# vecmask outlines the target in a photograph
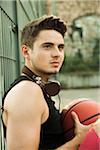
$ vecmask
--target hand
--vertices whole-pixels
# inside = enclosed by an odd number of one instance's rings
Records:
[[[88,132],[88,131],[93,125],[94,124],[86,125],[81,124],[77,115],[75,112],[72,112],[72,116],[75,123],[75,128],[74,133],[75,131],[75,136],[72,140],[74,144],[79,145],[85,137],[87,132]]]
[[[84,126],[86,125],[81,124],[76,113],[74,112],[72,112],[72,116],[75,123],[75,137],[70,141],[61,146],[62,147],[57,148],[57,150],[78,150],[78,148],[81,142],[84,138],[89,128],[89,126]]]
[[[100,137],[100,118],[98,118],[98,119],[94,124],[93,122],[93,127],[97,135]]]
[[[79,146],[84,139],[89,129],[92,128],[92,127],[97,129],[97,125],[99,127],[100,120],[99,118],[96,122],[89,125],[85,125],[81,124],[76,113],[74,112],[72,112],[72,116],[75,123],[75,136],[72,140],[68,142],[56,149],[57,150],[78,150]],[[99,130],[100,132],[100,127]]]

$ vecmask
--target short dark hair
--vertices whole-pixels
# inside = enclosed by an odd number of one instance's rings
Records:
[[[43,30],[48,29],[48,30],[52,29],[58,31],[64,38],[65,32],[66,34],[67,28],[65,22],[63,21],[58,17],[51,15],[53,16],[46,16],[46,15],[42,17],[32,21],[33,22],[30,22],[23,28],[21,36],[21,45],[25,44],[26,45],[30,47],[31,48],[33,48],[33,44],[37,36],[41,30]]]

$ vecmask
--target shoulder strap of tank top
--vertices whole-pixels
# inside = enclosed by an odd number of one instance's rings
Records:
[[[30,80],[27,76],[23,75],[19,76],[10,86],[9,89],[5,92],[3,97],[2,100],[2,106],[3,108],[4,100],[7,94],[15,85],[24,80]]]

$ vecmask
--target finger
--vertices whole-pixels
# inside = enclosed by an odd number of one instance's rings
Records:
[[[95,127],[95,125],[100,125],[100,118],[99,118],[93,123]]]
[[[98,126],[99,128],[100,124],[100,119],[99,119],[94,122],[88,125],[88,128],[96,128]]]
[[[78,124],[79,123],[80,123],[78,116],[76,113],[77,112],[72,111],[71,114],[74,121],[74,122]]]

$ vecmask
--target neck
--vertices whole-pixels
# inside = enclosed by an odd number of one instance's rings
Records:
[[[41,77],[42,81],[47,82],[48,82],[50,75],[46,75],[46,74],[34,71],[32,68],[27,65],[25,65],[22,70],[22,74],[23,73],[30,77],[31,79],[33,75],[36,76]]]

